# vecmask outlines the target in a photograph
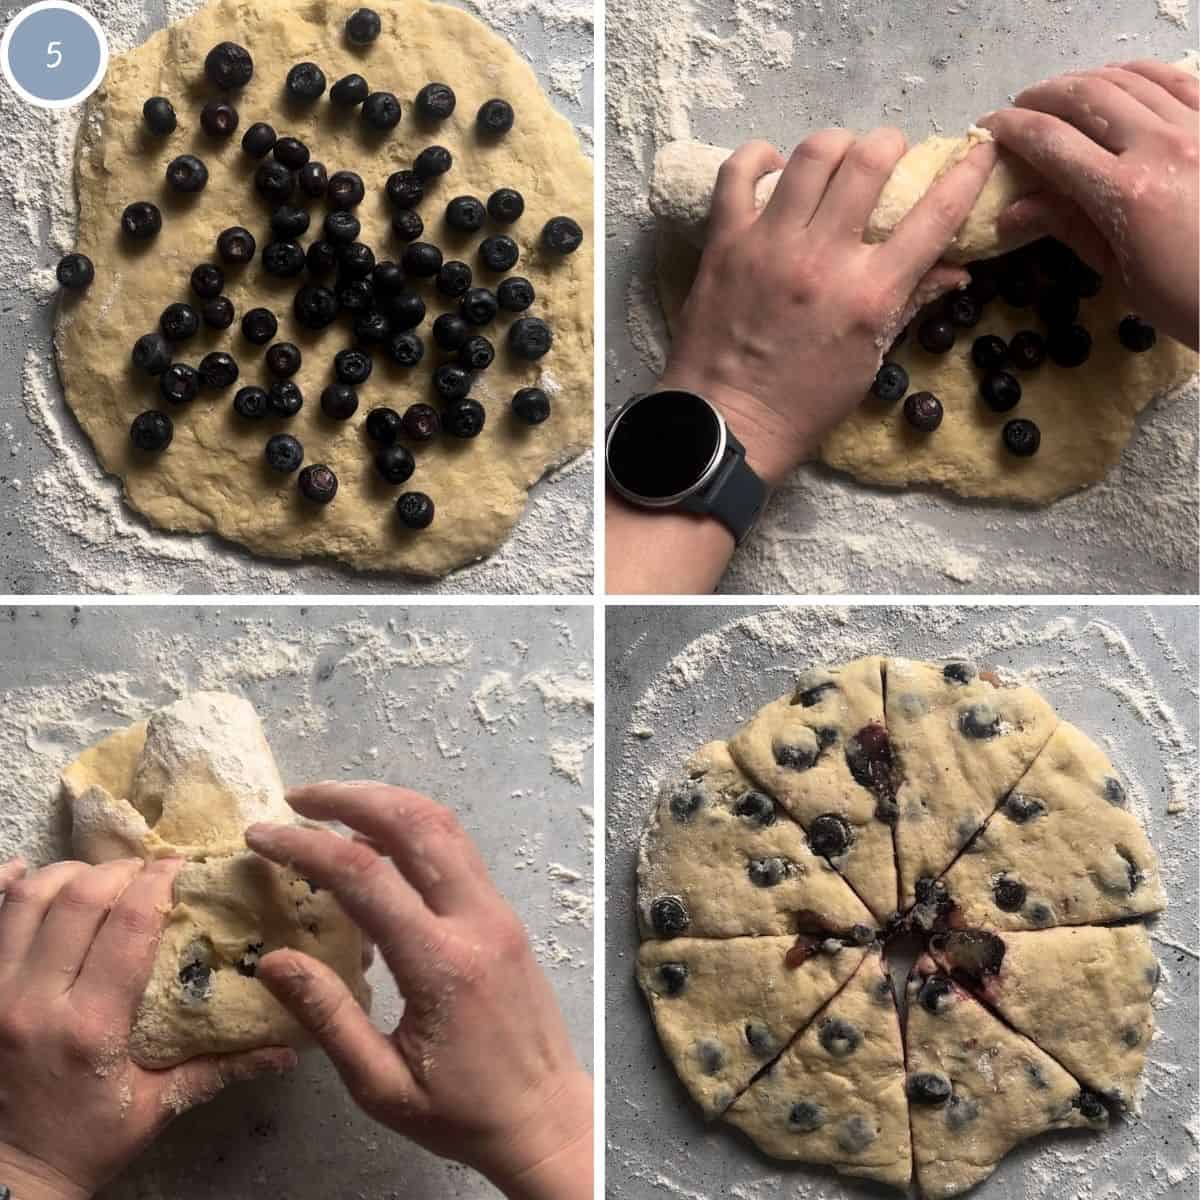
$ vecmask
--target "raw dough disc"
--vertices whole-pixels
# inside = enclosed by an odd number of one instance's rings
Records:
[[[78,146],[75,176],[80,208],[78,248],[96,263],[96,283],[60,309],[55,348],[67,398],[107,470],[122,477],[129,502],[156,524],[171,530],[217,533],[272,558],[331,557],[357,567],[437,576],[484,556],[498,547],[525,507],[527,489],[551,467],[580,453],[592,440],[592,171],[570,123],[554,111],[530,68],[506,42],[465,12],[420,0],[379,0],[384,35],[367,50],[349,46],[342,32],[354,1],[219,0],[111,61],[106,80],[88,103]],[[403,246],[391,232],[383,182],[427,144],[443,144],[454,154],[454,168],[429,186],[420,209],[428,239],[472,265],[480,284],[498,281],[477,262],[476,247],[493,223],[476,235],[452,234],[441,218],[448,200],[464,193],[484,199],[499,186],[514,186],[525,196],[525,214],[506,230],[522,248],[516,272],[530,278],[539,296],[529,314],[544,317],[554,330],[555,346],[539,364],[522,363],[507,352],[503,340],[512,317],[504,315],[484,331],[497,345],[496,359],[473,389],[489,413],[486,428],[473,442],[444,437],[415,450],[418,470],[402,489],[386,485],[376,476],[362,421],[370,407],[398,408],[431,398],[430,364],[439,360],[428,331],[435,317],[452,306],[425,283],[420,288],[430,311],[418,331],[428,343],[424,362],[407,373],[379,352],[353,420],[333,423],[322,416],[318,395],[332,379],[333,354],[353,341],[343,318],[317,335],[298,327],[291,315],[292,296],[302,280],[276,280],[260,270],[269,212],[252,187],[253,164],[239,147],[243,131],[258,119],[304,141],[329,170],[356,169],[364,178],[368,196],[356,212],[378,258],[399,258]],[[174,410],[175,440],[164,453],[143,458],[129,446],[129,425],[139,411],[159,406],[156,383],[133,372],[128,358],[135,337],[154,328],[166,304],[187,299],[191,268],[214,259],[218,232],[239,223],[254,232],[260,251],[249,268],[226,268],[227,290],[239,317],[229,332],[203,330],[180,354],[193,365],[211,349],[229,350],[243,369],[237,386],[269,383],[261,350],[241,338],[238,321],[248,308],[265,305],[281,319],[278,339],[296,342],[306,359],[296,379],[306,396],[303,410],[289,421],[244,422],[231,412],[233,392],[205,392],[185,411]],[[361,135],[359,118],[339,116],[326,95],[307,112],[285,103],[280,94],[289,68],[304,60],[318,61],[331,83],[354,70],[398,96],[405,114],[396,130],[377,144]],[[255,60],[254,79],[231,99],[241,116],[237,134],[220,144],[198,130],[198,111],[215,93],[203,77],[205,54],[226,38],[244,44]],[[319,509],[300,497],[294,476],[280,477],[262,465],[266,438],[285,429],[302,440],[308,463],[327,463],[339,476],[339,494]],[[416,125],[412,99],[431,80],[447,81],[459,96],[455,114],[433,130]],[[153,242],[132,247],[117,231],[124,207],[149,198],[163,210],[163,230]],[[474,113],[492,96],[508,98],[517,112],[513,132],[492,147],[474,137]],[[198,154],[210,169],[204,192],[183,200],[163,182],[166,163],[184,152]],[[546,255],[537,244],[546,219],[571,215],[586,231],[582,248],[566,258]],[[438,507],[433,526],[416,534],[402,530],[392,506],[397,494],[407,489],[426,491]],[[520,425],[507,410],[516,389],[535,384],[549,393],[555,411],[540,427]],[[180,115],[180,131],[162,140],[146,134],[140,113],[145,98],[168,96]],[[314,226],[301,242],[311,242],[327,206],[313,203]]]

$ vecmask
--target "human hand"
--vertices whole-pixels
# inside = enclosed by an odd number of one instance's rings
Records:
[[[21,862],[0,865],[0,1110],[0,1180],[18,1200],[82,1200],[112,1178],[177,1115],[215,1096],[227,1083],[294,1066],[292,1050],[273,1049],[217,1058],[199,1058],[167,1071],[151,1072],[134,1065],[127,1054],[130,1029],[151,971],[180,860],[163,860],[146,865],[136,859],[92,867],[78,862],[61,862],[25,876]]]
[[[1141,315],[1165,333],[1190,346],[1197,347],[1200,291],[1196,266],[1200,240],[1200,83],[1188,72],[1150,59],[1060,76],[1028,88],[1016,97],[1015,106],[992,113],[980,120],[1006,148],[1023,158],[1046,180],[1052,190],[1036,193],[1014,204],[1001,218],[1002,229],[1037,235],[1049,234],[1067,243],[1098,272],[1116,271]]]
[[[513,1200],[580,1200],[591,1195],[592,1083],[576,1059],[551,987],[534,958],[523,926],[489,879],[483,861],[451,811],[412,791],[371,783],[323,783],[289,791],[288,802],[305,818],[341,821],[360,835],[350,840],[326,829],[255,824],[245,834],[251,849],[333,891],[345,910],[379,948],[406,1002],[403,1017],[390,1035],[377,1031],[340,979],[324,965],[293,949],[276,950],[259,961],[258,977],[325,1049],[356,1101],[370,1116],[440,1155],[461,1161],[484,1173]]]
[[[937,263],[968,214],[995,162],[995,145],[983,142],[935,183],[883,244],[867,244],[861,236],[886,181],[907,147],[900,131],[881,127],[861,137],[836,129],[812,134],[796,148],[786,166],[776,149],[761,141],[742,146],[722,166],[714,192],[707,243],[693,288],[684,306],[661,387],[697,391],[717,406],[745,448],[750,466],[774,485],[814,452],[824,435],[864,400],[887,348],[920,307],[969,280],[964,271]],[[782,177],[762,213],[755,208],[754,189],[759,177],[783,167]]]

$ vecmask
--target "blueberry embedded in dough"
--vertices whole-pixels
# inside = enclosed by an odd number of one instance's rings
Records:
[[[788,1111],[788,1127],[797,1133],[811,1133],[821,1128],[826,1123],[826,1115],[821,1106],[808,1101],[796,1101]]]
[[[686,932],[690,924],[689,913],[683,900],[676,896],[661,896],[654,900],[650,907],[651,924],[658,935],[665,938],[676,937]]]
[[[856,1051],[862,1042],[862,1033],[847,1021],[837,1017],[832,1017],[818,1022],[818,1037],[821,1045],[835,1058],[844,1058]]]

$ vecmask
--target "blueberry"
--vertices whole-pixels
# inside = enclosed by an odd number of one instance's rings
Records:
[[[397,365],[407,368],[411,368],[417,365],[424,357],[425,347],[423,340],[417,335],[410,331],[402,331],[391,335],[387,342],[387,349],[389,356]]]
[[[941,1105],[948,1101],[952,1092],[950,1081],[940,1073],[918,1072],[908,1077],[906,1090],[909,1099],[914,1103],[922,1105]]]
[[[298,238],[308,230],[310,223],[310,216],[307,210],[290,205],[283,205],[276,209],[272,214],[270,222],[273,233],[278,237],[285,240]]]
[[[243,227],[234,226],[226,229],[217,238],[217,248],[219,257],[228,265],[245,265],[252,261],[257,247],[256,240],[250,232]]]
[[[1001,722],[999,714],[990,704],[982,702],[970,706],[960,711],[958,719],[959,732],[965,737],[973,739],[989,739],[997,736],[1001,731]]]
[[[1026,457],[1034,455],[1040,447],[1040,430],[1034,422],[1026,419],[1016,419],[1006,423],[1002,432],[1003,441],[1007,450],[1015,456]]]
[[[1096,1122],[1104,1122],[1108,1115],[1107,1110],[1102,1100],[1096,1093],[1082,1089],[1072,1103],[1086,1119]]]
[[[946,663],[943,668],[943,677],[947,682],[964,685],[976,677],[977,670],[973,663],[959,660]]]
[[[326,166],[319,162],[309,162],[298,171],[296,177],[297,184],[301,192],[309,199],[319,199],[325,196],[328,188],[328,178]]]
[[[441,294],[451,298],[461,298],[471,287],[473,275],[469,265],[458,260],[450,260],[442,263],[437,275],[436,284],[438,290]]]
[[[407,274],[420,278],[431,278],[437,275],[443,264],[443,256],[441,250],[431,243],[414,242],[407,245],[402,253],[401,264]]]
[[[840,815],[828,813],[817,816],[811,821],[807,830],[807,838],[814,853],[828,857],[837,857],[848,850],[853,840],[853,833],[849,825]]]
[[[993,895],[996,906],[1004,912],[1017,912],[1024,906],[1027,896],[1027,889],[1023,884],[1016,880],[1003,876],[993,884]]]
[[[663,962],[657,969],[657,976],[663,995],[674,996],[680,994],[686,986],[689,972],[687,964],[682,962]]]
[[[384,132],[392,130],[399,124],[402,113],[400,103],[393,94],[386,92],[375,92],[368,96],[363,103],[361,111],[363,123],[374,131]]]
[[[361,223],[350,211],[340,209],[328,213],[323,224],[325,239],[337,246],[347,245],[357,240],[361,232]]]
[[[496,295],[487,288],[472,287],[460,299],[459,311],[464,320],[473,325],[480,326],[488,324],[496,317],[499,307]]]
[[[282,473],[290,473],[298,469],[303,459],[303,448],[299,440],[289,434],[275,434],[267,440],[265,448],[265,458],[269,467]]]
[[[306,265],[305,252],[299,244],[293,241],[270,242],[264,249],[262,256],[262,265],[265,273],[281,278],[293,278],[303,273]]]
[[[200,124],[203,131],[210,137],[223,139],[232,136],[239,124],[239,114],[231,104],[223,101],[210,101],[201,109]]]
[[[941,354],[952,348],[956,340],[955,328],[949,321],[939,317],[929,317],[919,325],[917,332],[917,337],[920,344],[928,353]]]
[[[286,91],[293,100],[304,102],[311,102],[317,100],[324,94],[327,84],[325,75],[317,64],[310,62],[302,62],[292,67],[288,73],[286,81]]]
[[[879,721],[871,721],[846,741],[845,759],[852,776],[862,787],[878,792],[885,790],[890,786],[893,758],[890,738],[884,726]]]
[[[366,279],[358,280],[339,280],[336,293],[339,306],[342,310],[356,315],[372,311],[378,306],[371,281]]]
[[[751,1021],[744,1026],[744,1035],[752,1053],[759,1058],[769,1058],[776,1048],[776,1042],[769,1029],[764,1023]]]
[[[841,1124],[837,1136],[837,1143],[840,1149],[849,1154],[858,1154],[866,1150],[878,1137],[878,1129],[866,1118],[859,1114],[852,1114]]]
[[[1104,796],[1108,803],[1120,807],[1125,807],[1127,802],[1126,791],[1120,780],[1112,775],[1104,780]]]
[[[175,363],[159,376],[159,390],[163,400],[173,404],[186,404],[196,399],[200,389],[200,378],[195,368],[183,363]]]
[[[423,403],[415,403],[407,408],[402,418],[404,434],[413,441],[429,441],[441,431],[441,421],[438,411],[430,405]]]
[[[155,410],[141,412],[133,421],[130,428],[130,441],[136,449],[148,452],[158,452],[168,448],[173,438],[173,423],[168,414]]]
[[[336,320],[339,309],[338,297],[330,290],[321,286],[306,285],[297,291],[293,304],[293,312],[296,320],[303,327],[310,330],[319,330],[327,327]]]
[[[433,521],[435,514],[434,502],[427,494],[419,492],[409,492],[401,495],[396,502],[396,511],[400,523],[409,529],[416,530],[427,528]]]
[[[424,148],[417,156],[413,164],[413,171],[419,179],[424,180],[435,178],[448,172],[453,164],[453,159],[449,150],[439,145],[435,145]]]
[[[209,172],[202,160],[190,154],[185,154],[177,157],[168,164],[165,174],[167,184],[175,191],[187,194],[197,193],[203,190],[208,182]]]
[[[802,771],[808,770],[817,762],[819,755],[819,748],[815,745],[811,746],[792,743],[781,743],[773,746],[773,755],[777,764],[782,767],[793,770]]]
[[[373,275],[375,264],[375,256],[369,245],[361,242],[353,242],[341,249],[339,257],[339,265],[342,277],[346,280],[364,279]]]
[[[481,106],[476,115],[476,128],[481,135],[493,137],[503,136],[512,129],[514,122],[514,112],[512,107],[506,100],[495,98],[487,101]]]
[[[295,344],[288,342],[280,342],[271,346],[266,352],[265,360],[268,371],[277,378],[290,378],[299,370],[302,362],[302,355],[300,350]]]
[[[360,341],[370,346],[383,344],[391,335],[391,329],[388,319],[383,313],[376,311],[361,312],[354,320],[353,327],[355,337]]]
[[[977,1119],[979,1115],[979,1107],[977,1102],[973,1100],[964,1100],[956,1095],[950,1098],[946,1110],[946,1123],[953,1131],[959,1131]]]
[[[917,906],[921,911],[916,914],[918,923],[927,927],[951,911],[953,907],[953,903],[944,883],[929,876],[922,876],[916,881],[914,889]]]
[[[212,264],[200,264],[193,269],[190,278],[190,287],[192,292],[201,299],[213,299],[220,295],[224,288],[224,274],[218,267]]]
[[[298,484],[301,494],[312,503],[323,505],[330,503],[336,495],[338,488],[338,481],[336,475],[326,464],[311,464],[302,470],[298,478]]]
[[[476,335],[468,338],[458,352],[458,362],[470,371],[481,371],[487,369],[494,360],[494,349],[492,343],[485,337],[481,335]]]
[[[77,291],[86,289],[94,280],[94,265],[90,258],[80,253],[75,252],[65,255],[59,262],[56,269],[56,277],[60,285],[68,290]]]
[[[451,352],[459,350],[471,336],[471,327],[460,317],[451,313],[443,313],[435,320],[432,327],[433,338],[440,349]]]
[[[486,238],[481,244],[479,250],[480,257],[489,270],[499,273],[511,270],[516,264],[519,258],[519,249],[516,242],[506,235],[500,234]]]
[[[777,818],[776,808],[771,798],[759,791],[751,790],[742,794],[734,804],[733,811],[740,818],[758,827],[763,828],[773,825]]]
[[[394,444],[404,430],[403,421],[399,413],[389,408],[381,407],[370,410],[367,416],[365,424],[366,433],[370,439],[380,445],[386,446]]]
[[[791,703],[807,708],[816,706],[824,700],[829,692],[837,692],[837,682],[826,680],[806,688],[799,687]]]
[[[459,232],[476,232],[483,226],[486,216],[486,211],[483,204],[473,196],[464,195],[452,199],[447,206],[445,213],[446,225]]]
[[[759,858],[750,859],[747,864],[747,871],[750,882],[757,887],[764,888],[776,886],[787,877],[789,869],[789,863],[779,855]]]
[[[373,287],[377,295],[384,296],[394,295],[403,290],[406,282],[404,272],[398,264],[390,260],[383,260],[376,263],[371,272]]]
[[[705,1038],[696,1040],[693,1047],[701,1069],[704,1074],[711,1076],[718,1074],[724,1065],[724,1054],[721,1044],[713,1039]]]
[[[456,402],[449,407],[443,419],[443,425],[447,432],[453,436],[464,439],[476,438],[483,429],[486,419],[485,409],[477,400],[466,398]]]
[[[211,966],[197,958],[191,958],[182,965],[179,976],[184,1004],[195,1005],[208,1001],[212,997]]]
[[[510,351],[519,357],[531,361],[539,360],[551,349],[553,342],[552,330],[545,322],[537,318],[522,317],[514,321],[509,330],[507,340]]]
[[[1014,335],[1009,346],[1009,354],[1012,365],[1018,369],[1027,370],[1035,369],[1045,361],[1046,349],[1044,340],[1036,331],[1024,330]]]
[[[531,307],[535,299],[535,291],[529,280],[522,277],[514,276],[501,280],[496,289],[496,296],[499,307],[510,312],[522,312]]]
[[[389,484],[398,485],[405,483],[415,471],[415,461],[411,452],[403,445],[382,446],[374,455],[374,465],[379,476]]]
[[[946,319],[956,328],[973,328],[982,317],[982,304],[967,289],[953,291],[947,296],[943,306]]]
[[[255,188],[262,197],[272,204],[283,204],[290,198],[294,189],[294,176],[286,167],[272,159],[267,159],[260,164],[255,173]]]
[[[1026,308],[1033,302],[1037,292],[1037,281],[1032,271],[1028,265],[1019,261],[1012,261],[1005,264],[997,278],[1000,297],[1011,307]]]
[[[422,87],[416,96],[415,105],[418,115],[426,121],[442,121],[452,115],[456,105],[456,95],[449,85],[438,82],[431,82]]]
[[[362,384],[370,377],[373,367],[372,355],[364,350],[348,348],[340,351],[336,354],[334,361],[335,374],[339,382],[354,385]]]
[[[1009,819],[1018,824],[1025,824],[1045,814],[1046,810],[1045,804],[1039,799],[1014,791],[1005,798],[1002,810]]]
[[[381,19],[378,13],[368,8],[360,8],[351,14],[347,20],[345,27],[347,39],[356,46],[364,46],[373,43],[380,35],[382,27]]]
[[[354,388],[347,384],[336,383],[328,386],[323,390],[320,399],[320,406],[325,415],[334,420],[346,420],[353,416],[358,407],[358,397]]]
[[[424,185],[421,174],[414,170],[399,170],[390,175],[385,186],[386,197],[395,208],[406,209],[416,207],[424,197]]]
[[[1020,402],[1022,391],[1019,381],[1009,373],[1001,370],[996,370],[988,373],[983,379],[980,385],[980,395],[991,410],[995,412],[1003,412],[1011,410]]]
[[[836,1058],[845,1058],[854,1053],[861,1044],[863,1039],[862,1033],[850,1023],[838,1017],[830,1017],[821,1021],[818,1028],[818,1039],[827,1052]]]
[[[975,365],[981,369],[988,370],[999,368],[1007,362],[1008,348],[1005,342],[1000,337],[993,335],[983,335],[975,339],[972,346],[972,359]]]
[[[1055,285],[1042,292],[1037,298],[1035,309],[1040,319],[1049,327],[1074,324],[1079,314],[1080,304],[1078,295],[1069,287],[1062,285]]]
[[[1134,1027],[1127,1027],[1121,1034],[1121,1041],[1126,1047],[1131,1049],[1137,1047],[1140,1043],[1142,1039],[1141,1031]]]
[[[907,372],[899,363],[885,362],[880,367],[870,389],[874,396],[885,403],[895,403],[904,397],[909,385],[909,377]]]
[[[166,339],[161,333],[153,332],[141,336],[134,345],[131,357],[134,367],[152,376],[162,375],[171,364],[172,354],[170,346]]]
[[[277,381],[271,384],[268,390],[269,407],[272,414],[280,417],[289,418],[297,414],[303,406],[303,395],[299,387],[294,382],[290,381]]]
[[[518,390],[514,395],[511,404],[512,411],[517,418],[530,426],[540,424],[549,418],[551,409],[550,400],[542,389],[530,387]]]
[[[552,254],[567,255],[574,253],[583,242],[583,231],[579,224],[568,216],[555,216],[547,221],[541,233],[540,242],[542,249]]]
[[[159,323],[162,334],[169,342],[176,343],[189,340],[200,330],[200,317],[193,307],[184,303],[176,303],[168,306],[161,315]]]
[[[941,402],[929,392],[923,391],[910,394],[905,400],[903,412],[908,425],[919,432],[930,433],[936,430],[943,421],[943,408]]]
[[[1118,337],[1122,346],[1135,353],[1141,353],[1149,350],[1155,345],[1157,337],[1155,327],[1136,315],[1131,314],[1124,317],[1118,325]]]
[[[1042,926],[1047,926],[1053,923],[1055,919],[1055,915],[1051,907],[1041,902],[1033,904],[1029,910],[1029,914],[1030,918],[1035,925]]]
[[[442,364],[433,372],[433,385],[436,392],[444,401],[455,401],[465,398],[469,393],[472,382],[471,372],[456,364]]]
[[[215,46],[206,56],[204,68],[206,77],[216,87],[223,90],[230,90],[244,87],[253,76],[254,69],[252,57],[246,49],[239,45],[231,42],[222,42]]]
[[[922,1006],[929,1012],[935,1015],[940,1014],[949,1004],[949,999],[953,993],[953,988],[949,979],[942,975],[931,975],[920,986],[917,997]]]
[[[263,122],[255,122],[244,133],[241,145],[244,152],[249,156],[255,159],[263,159],[272,149],[276,145],[277,135],[273,127]]]
[[[1062,325],[1051,330],[1047,340],[1047,353],[1051,360],[1059,366],[1071,368],[1082,365],[1090,356],[1092,345],[1091,334],[1080,325]]]
[[[424,223],[419,214],[413,210],[399,210],[393,214],[391,221],[393,231],[402,242],[409,242],[417,240],[424,234]]]
[[[337,171],[329,180],[327,195],[330,205],[336,210],[347,210],[355,207],[361,203],[365,196],[365,186],[360,175],[351,171]]]
[[[208,327],[220,330],[228,329],[232,325],[235,318],[235,310],[232,302],[227,296],[218,296],[204,303],[201,309],[201,316],[204,324]]]
[[[162,223],[161,211],[152,203],[147,201],[133,202],[124,209],[121,219],[121,228],[125,235],[140,240],[148,240],[154,237],[161,231]]]
[[[161,136],[166,136],[174,132],[177,126],[177,118],[174,108],[168,99],[157,95],[146,100],[143,106],[143,117],[146,128],[152,133]]]
[[[788,1115],[788,1126],[793,1132],[804,1133],[816,1131],[825,1124],[826,1118],[823,1109],[817,1104],[806,1101],[799,1101],[791,1105]]]
[[[395,296],[386,299],[385,310],[394,330],[401,331],[414,328],[424,320],[426,313],[426,305],[421,296],[414,291],[406,290]]]
[[[198,367],[198,373],[204,385],[215,390],[223,390],[233,385],[238,379],[239,369],[235,360],[228,353],[215,351],[204,356]]]
[[[236,414],[245,419],[252,420],[259,420],[265,417],[269,410],[269,398],[265,389],[255,386],[250,386],[239,389],[234,398],[233,407]]]
[[[370,92],[368,83],[360,74],[352,73],[337,81],[330,90],[330,101],[341,108],[352,108],[364,102]]]

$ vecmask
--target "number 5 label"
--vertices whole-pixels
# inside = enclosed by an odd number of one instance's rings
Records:
[[[106,36],[101,26],[90,13],[68,0],[40,0],[15,15],[5,30],[0,45],[0,69],[9,86],[28,103],[43,108],[65,108],[85,100],[99,85],[107,69],[109,50]]]

